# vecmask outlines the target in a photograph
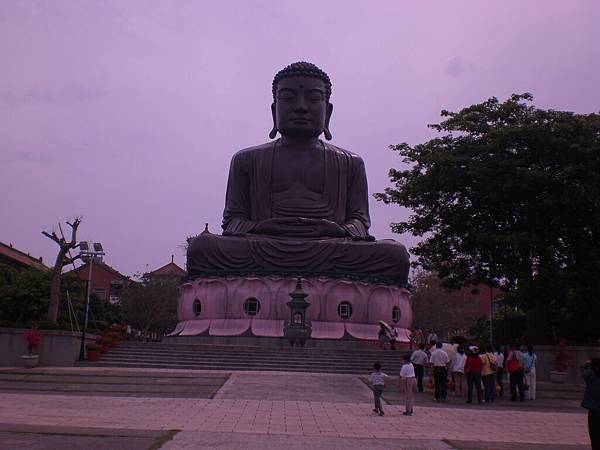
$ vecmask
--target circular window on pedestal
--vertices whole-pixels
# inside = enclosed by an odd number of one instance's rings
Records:
[[[201,303],[199,299],[195,299],[193,302],[193,312],[196,317],[199,317],[201,313]]]
[[[398,306],[394,306],[392,309],[392,321],[395,323],[399,322],[401,318],[401,310]]]
[[[248,315],[253,316],[258,314],[260,310],[260,303],[258,299],[251,297],[253,298],[248,298],[244,303],[244,312]]]
[[[351,316],[353,311],[352,310],[352,305],[350,302],[344,301],[340,303],[339,304],[337,310],[339,315],[341,319],[349,319]]]

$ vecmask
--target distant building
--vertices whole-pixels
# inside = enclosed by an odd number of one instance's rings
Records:
[[[42,257],[36,258],[29,255],[29,254],[15,248],[10,244],[6,245],[0,241],[0,265],[4,265],[19,270],[30,268],[41,270],[50,270],[50,268],[43,264],[43,260]]]
[[[460,291],[465,295],[469,295],[477,298],[479,302],[479,316],[485,316],[489,318],[491,316],[492,310],[495,315],[503,306],[504,292],[497,288],[492,288],[486,285],[479,285],[475,286],[467,286]]]
[[[152,277],[173,278],[183,278],[187,276],[187,272],[182,268],[175,263],[174,262],[174,255],[171,255],[171,262],[149,273]]]
[[[94,262],[92,265],[91,292],[102,300],[117,303],[120,301],[121,291],[123,287],[133,282],[129,277],[119,272],[104,262]],[[73,273],[73,274],[86,283],[89,276],[89,262],[67,273]]]

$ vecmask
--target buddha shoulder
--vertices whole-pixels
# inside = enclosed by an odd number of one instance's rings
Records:
[[[240,164],[250,163],[252,160],[256,162],[270,158],[275,147],[274,141],[269,142],[239,150],[232,156],[232,163]],[[362,158],[357,154],[343,148],[328,143],[324,143],[324,151],[342,160],[346,160],[353,165],[364,166]]]
[[[340,147],[333,145],[334,144],[325,143],[325,151],[331,151],[337,154],[341,157],[347,158],[357,163],[363,164],[363,161],[360,155]]]
[[[242,149],[238,151],[233,155],[232,159],[245,159],[257,156],[258,155],[262,155],[268,152],[273,150],[273,142],[268,142],[263,144],[262,144]]]

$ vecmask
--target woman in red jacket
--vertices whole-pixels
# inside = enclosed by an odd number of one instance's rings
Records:
[[[467,358],[465,364],[465,375],[467,379],[467,403],[472,403],[472,389],[474,385],[477,392],[477,397],[478,403],[482,404],[481,374],[482,366],[482,362],[479,356],[477,347],[470,347],[467,352]]]

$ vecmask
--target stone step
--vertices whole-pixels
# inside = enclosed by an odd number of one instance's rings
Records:
[[[188,365],[219,367],[217,366],[229,367],[233,366],[241,368],[262,367],[269,367],[276,371],[278,367],[293,367],[309,369],[319,367],[336,367],[347,370],[357,370],[360,372],[371,370],[372,365],[370,362],[358,361],[348,361],[335,364],[309,360],[293,361],[282,359],[271,360],[261,359],[255,359],[241,360],[234,358],[213,358],[209,359],[197,358],[179,358],[177,355],[166,358],[129,357],[111,356],[106,355],[99,361],[118,363],[145,363],[162,364],[166,367],[172,367],[176,365]],[[387,370],[400,370],[400,364],[395,365],[386,365]]]
[[[285,366],[281,365],[268,367],[259,365],[255,366],[237,365],[227,365],[221,364],[217,365],[181,364],[174,364],[167,366],[164,363],[158,362],[153,363],[149,362],[144,362],[120,361],[118,362],[101,360],[96,362],[81,362],[76,365],[83,367],[115,367],[124,368],[128,367],[133,368],[151,368],[155,369],[160,368],[176,369],[197,370],[211,370],[218,371],[222,370],[257,371],[275,371],[298,372],[323,373],[348,374],[363,374],[368,372],[368,370],[352,369],[337,367],[322,367],[318,366],[312,367]]]
[[[267,359],[290,360],[334,361],[378,361],[401,362],[401,355],[386,355],[382,354],[366,355],[312,355],[290,354],[261,354],[229,352],[177,352],[173,351],[169,352],[159,351],[137,351],[129,350],[111,351],[101,356],[117,355],[122,356],[129,356],[136,355],[161,358],[162,357],[167,357],[210,358],[227,357],[245,359]]]
[[[212,370],[248,370],[338,373],[354,374],[370,372],[373,362],[379,361],[390,374],[396,374],[400,369],[402,351],[385,351],[375,348],[340,349],[312,347],[303,348],[293,347],[278,347],[242,345],[226,345],[205,343],[139,342],[124,342],[102,355],[100,361],[82,363],[94,367],[131,367]]]
[[[234,347],[221,347],[201,346],[192,346],[179,347],[169,346],[120,346],[110,349],[110,352],[156,352],[184,354],[186,353],[199,354],[240,354],[238,355],[250,354],[259,356],[264,355],[279,355],[309,357],[339,357],[368,358],[379,357],[400,358],[403,353],[402,351],[384,351],[380,350],[370,351],[349,351],[345,350],[337,351],[323,351],[312,349],[301,349],[299,348],[291,350],[265,349],[259,349],[247,347],[240,348]]]
[[[308,355],[312,354],[317,355],[357,355],[394,354],[403,354],[405,350],[389,351],[384,351],[378,348],[370,349],[350,349],[342,348],[338,349],[322,348],[313,348],[285,347],[281,348],[275,347],[230,346],[203,344],[174,344],[152,343],[133,343],[127,342],[113,348],[112,350],[118,350],[153,351],[158,350],[167,351],[220,352],[231,352],[261,354],[299,354]]]
[[[27,374],[13,373],[0,373],[0,383],[5,382],[26,382],[45,383],[49,384],[54,383],[99,384],[114,385],[112,384],[127,385],[133,384],[153,386],[162,385],[166,385],[175,383],[180,386],[201,386],[214,384],[214,377],[180,377],[164,376],[160,377],[134,376],[114,376],[108,375],[96,376],[87,374],[75,375],[42,374],[36,373]]]
[[[186,393],[191,396],[204,397],[214,384],[210,385],[173,385],[139,384],[131,383],[127,384],[99,383],[90,382],[86,383],[79,383],[57,382],[52,383],[29,381],[0,381],[0,391],[13,390],[19,391],[30,390],[51,391],[57,393],[74,391],[96,393],[101,392],[124,393],[135,393],[139,394],[159,391],[164,394],[182,393]]]
[[[147,371],[141,372],[129,372],[117,369],[107,372],[104,368],[100,371],[84,371],[64,373],[57,371],[46,371],[38,369],[27,372],[9,369],[0,373],[0,392],[27,392],[43,394],[118,396],[196,398],[211,398],[229,377],[228,373],[194,375],[189,373],[157,372]]]
[[[372,357],[356,357],[345,355],[327,357],[319,355],[262,355],[227,353],[220,353],[166,352],[154,352],[110,351],[102,357],[144,357],[163,358],[167,359],[171,358],[190,359],[217,359],[260,360],[302,361],[325,362],[333,363],[356,362],[371,362],[378,361],[390,364],[401,364],[399,357],[382,357],[382,355],[376,355]]]
[[[99,359],[105,361],[141,361],[160,362],[169,365],[175,363],[218,364],[234,364],[240,366],[258,365],[269,366],[285,365],[288,366],[322,366],[345,367],[361,367],[369,369],[373,366],[371,361],[356,360],[338,361],[325,361],[306,359],[302,359],[294,360],[282,358],[238,358],[227,355],[212,358],[188,357],[181,357],[177,355],[171,355],[167,357],[157,358],[151,356],[135,355],[105,355]],[[400,369],[400,363],[381,364],[390,369]]]

